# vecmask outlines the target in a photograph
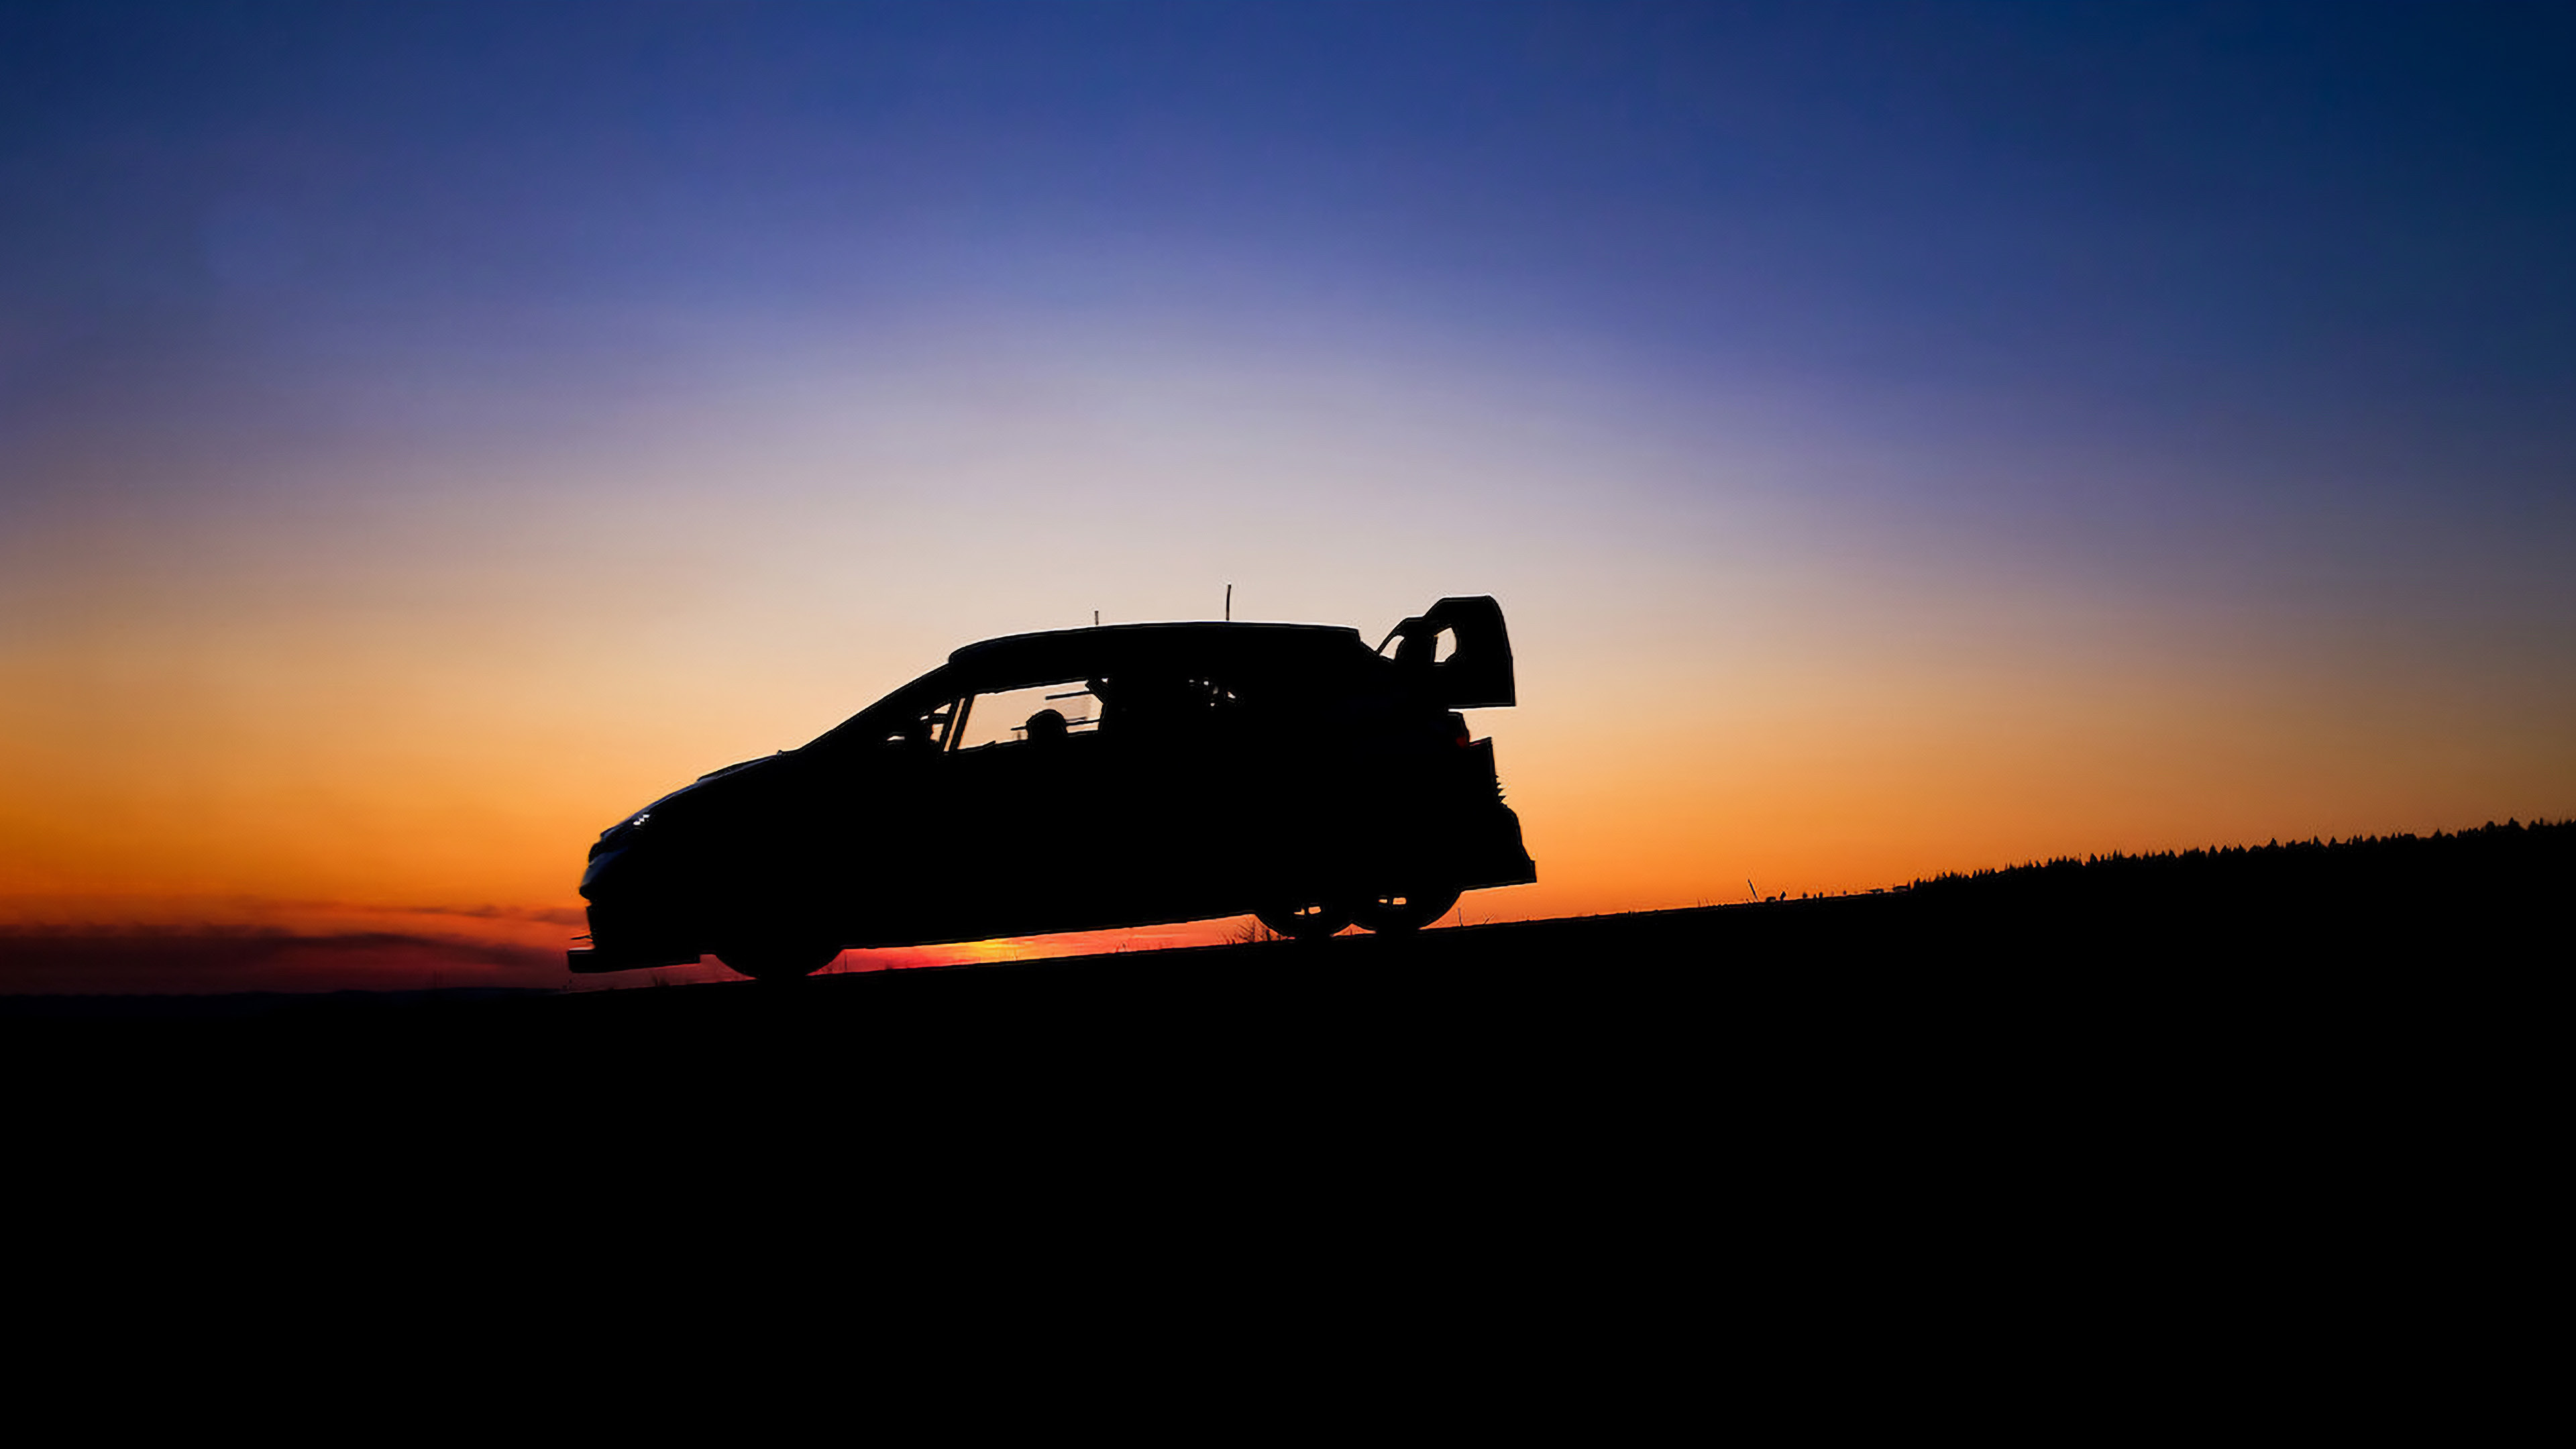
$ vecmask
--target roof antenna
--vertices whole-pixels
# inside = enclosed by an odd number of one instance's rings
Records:
[[[1095,628],[1099,626],[1099,611],[1095,608],[1093,625]]]
[[[1231,600],[1232,586],[1230,581],[1226,586],[1224,621],[1230,622],[1231,610]]]

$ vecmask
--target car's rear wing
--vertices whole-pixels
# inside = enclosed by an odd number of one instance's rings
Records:
[[[1431,695],[1448,709],[1515,706],[1516,687],[1511,648],[1499,603],[1489,596],[1443,598],[1422,615],[1404,620],[1377,646],[1382,654],[1389,643],[1401,639],[1394,657],[1400,668],[1427,671]],[[1452,636],[1453,649],[1444,660],[1438,653],[1438,640],[1444,633]]]

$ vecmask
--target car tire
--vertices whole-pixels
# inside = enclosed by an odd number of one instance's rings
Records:
[[[1266,927],[1280,936],[1296,940],[1318,940],[1330,937],[1351,923],[1352,915],[1348,906],[1331,903],[1313,903],[1301,906],[1278,906],[1256,911],[1256,918]]]
[[[808,941],[780,941],[739,942],[714,953],[730,969],[742,975],[764,981],[794,980],[808,976],[837,960],[841,947]]]
[[[1456,889],[1397,895],[1386,895],[1355,903],[1352,909],[1352,917],[1358,925],[1372,932],[1384,933],[1414,931],[1435,921],[1453,908],[1460,896]]]

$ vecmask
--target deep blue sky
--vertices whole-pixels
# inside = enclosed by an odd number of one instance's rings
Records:
[[[550,310],[639,299],[870,310],[966,304],[1244,309],[1284,297],[1548,335],[1674,385],[1751,368],[1944,399],[2001,390],[2026,403],[2230,430],[2393,431],[2523,428],[2576,378],[2576,186],[2576,11],[2564,6],[1926,5],[1667,6],[1363,5],[167,5],[74,4],[0,10],[0,183],[16,201],[0,234],[13,398],[70,387],[133,346],[219,346],[223,305],[424,327],[447,308]]]

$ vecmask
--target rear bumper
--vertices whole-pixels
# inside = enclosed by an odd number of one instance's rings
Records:
[[[1533,883],[1537,878],[1535,863],[1526,851],[1518,817],[1510,808],[1495,804],[1488,829],[1483,831],[1467,851],[1458,885],[1464,890]]]

